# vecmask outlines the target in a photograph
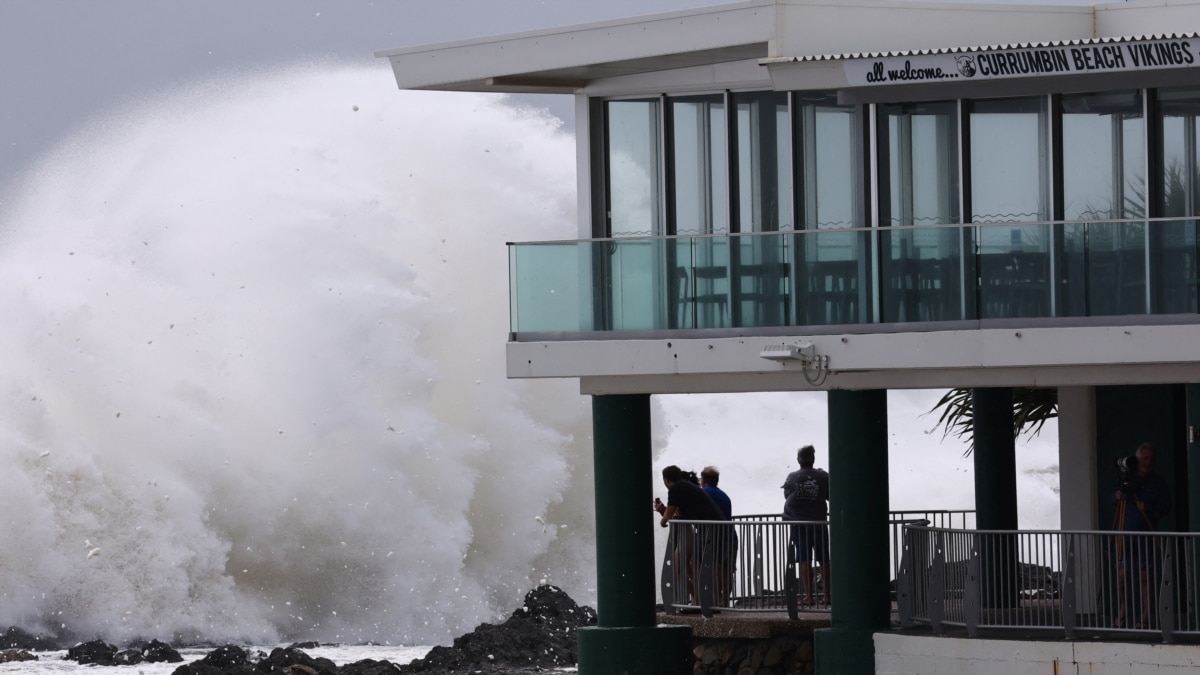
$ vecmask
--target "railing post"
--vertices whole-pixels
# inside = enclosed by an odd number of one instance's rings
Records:
[[[785,603],[789,619],[794,620],[798,619],[798,579],[796,575],[796,557],[792,537],[792,531],[793,525],[787,525],[786,553],[785,557],[786,567],[784,574]]]
[[[980,602],[980,537],[988,535],[977,533],[969,534],[971,545],[962,598],[964,617],[968,636],[972,638],[978,637],[981,611]]]
[[[1078,573],[1075,540],[1078,535],[1067,534],[1067,548],[1061,571],[1063,581],[1059,591],[1061,619],[1066,639],[1075,639],[1075,631],[1077,624],[1076,593],[1076,577]]]
[[[943,632],[944,606],[943,608],[945,590],[944,547],[944,534],[938,530],[935,535],[934,544],[935,548],[927,593],[927,604],[931,626],[934,632]]]
[[[677,525],[669,522],[668,533],[660,577],[660,592],[664,613],[671,615],[678,613],[678,609],[674,600],[675,582],[677,576],[674,563],[676,538],[675,533]]]
[[[1176,578],[1174,562],[1174,546],[1175,540],[1171,538],[1163,538],[1159,540],[1164,551],[1162,576],[1159,589],[1158,616],[1164,643],[1174,643],[1176,595]]]
[[[913,603],[912,592],[913,588],[912,571],[913,558],[911,550],[911,541],[915,536],[915,532],[906,525],[902,528],[901,547],[902,553],[897,571],[896,584],[896,598],[900,623],[903,628],[911,628],[913,624]]]
[[[764,559],[762,530],[758,528],[755,529],[754,543],[752,555],[753,557],[753,565],[754,595],[761,599],[764,595],[764,572],[763,565]]]
[[[710,619],[713,615],[714,591],[714,559],[717,554],[716,547],[716,535],[714,531],[718,526],[706,523],[694,526],[696,531],[694,540],[697,544],[695,554],[699,562],[698,568],[697,593],[702,616]]]

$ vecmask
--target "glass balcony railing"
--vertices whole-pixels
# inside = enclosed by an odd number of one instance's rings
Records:
[[[857,325],[975,320],[1197,313],[1197,218],[953,225],[522,243],[509,244],[511,332],[570,339],[572,333]]]

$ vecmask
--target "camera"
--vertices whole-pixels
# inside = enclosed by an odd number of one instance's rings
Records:
[[[1121,492],[1127,496],[1131,496],[1135,491],[1135,485],[1133,479],[1137,472],[1138,468],[1138,461],[1136,456],[1130,456],[1120,457],[1115,460],[1115,465],[1120,473],[1120,482],[1118,488]]]
[[[1122,475],[1137,472],[1138,466],[1138,461],[1136,457],[1132,455],[1130,456],[1122,457],[1115,459],[1115,464]]]

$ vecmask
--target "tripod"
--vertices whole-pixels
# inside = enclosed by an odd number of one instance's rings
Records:
[[[1126,628],[1127,588],[1127,569],[1137,564],[1140,578],[1141,618],[1137,626],[1139,628],[1148,626],[1150,594],[1149,589],[1149,577],[1145,558],[1147,554],[1140,538],[1130,543],[1138,548],[1139,553],[1126,561],[1124,545],[1126,536],[1118,536],[1116,544],[1118,569],[1117,578],[1118,611],[1114,624],[1114,628]],[[1126,495],[1126,488],[1124,484],[1120,490],[1122,497],[1118,502],[1114,516],[1113,530],[1123,531],[1130,495]],[[1134,496],[1136,506],[1149,531],[1155,531],[1152,521],[1146,512],[1144,504]]]

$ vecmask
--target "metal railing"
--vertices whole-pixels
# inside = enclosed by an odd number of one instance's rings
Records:
[[[805,523],[784,520],[778,516],[744,516],[731,521],[701,521],[673,520],[669,523],[668,538],[661,573],[661,594],[664,612],[700,611],[706,617],[718,610],[745,611],[787,611],[790,617],[796,618],[801,605],[800,580],[796,573],[794,546],[790,545],[798,528],[805,528],[813,536],[827,536],[827,522]],[[812,575],[815,588],[804,590],[817,603],[805,608],[810,611],[828,611],[828,605],[823,603],[820,569],[816,569]]]
[[[904,525],[925,525],[938,528],[965,529],[975,527],[975,510],[898,510],[889,512],[889,524],[891,560],[890,577],[894,582],[898,576],[901,564],[901,556],[903,552]]]
[[[902,627],[927,622],[935,632],[943,632],[950,626],[964,628],[972,638],[983,629],[1006,628],[1061,633],[1071,640],[1082,632],[1128,632],[1160,635],[1165,643],[1182,634],[1200,635],[1200,617],[1196,611],[1200,597],[1200,533],[1088,531],[989,531],[910,525],[904,527],[904,550],[897,585],[897,603]]]
[[[805,612],[828,612],[831,606],[825,601],[824,573],[830,561],[820,561],[819,548],[813,548],[815,561],[807,569],[796,560],[796,549],[790,545],[796,538],[822,546],[828,559],[828,523],[788,521],[778,514],[736,516],[732,521],[671,521],[661,575],[661,595],[665,612],[699,611],[707,617],[717,610],[746,611],[786,611],[794,619],[802,608]],[[960,529],[974,524],[974,510],[905,510],[890,512],[889,523],[893,554],[891,578],[895,579],[900,568],[903,525],[917,523]]]

